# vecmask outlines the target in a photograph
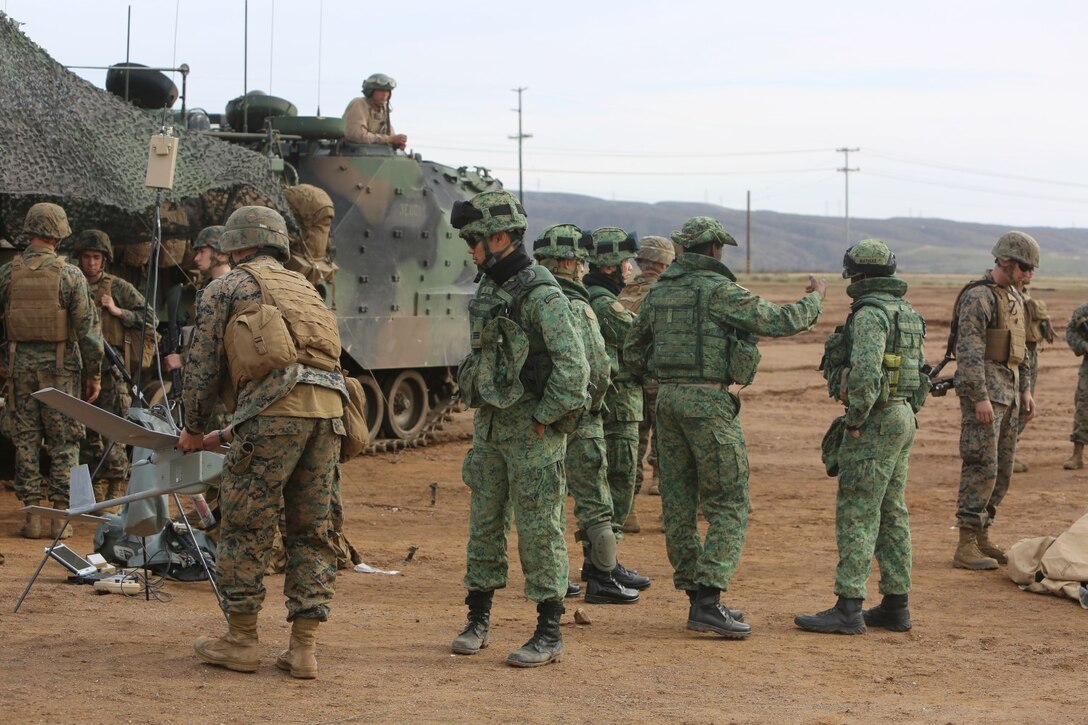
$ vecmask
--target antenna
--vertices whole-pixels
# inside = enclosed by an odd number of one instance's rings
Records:
[[[275,6],[275,0],[272,0],[271,5],[270,36],[269,72],[269,95],[273,95],[273,73],[274,51],[274,36]]]
[[[528,89],[525,87],[519,87],[512,90],[518,94],[518,107],[514,110],[518,115],[518,134],[509,138],[518,140],[518,173],[519,181],[518,186],[519,195],[519,200],[524,206],[523,191],[523,176],[522,153],[523,140],[533,136],[522,132],[522,92]]]
[[[248,0],[245,0],[244,7],[244,49],[243,72],[243,132],[248,132]]]

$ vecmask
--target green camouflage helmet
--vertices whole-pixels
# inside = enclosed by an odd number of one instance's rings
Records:
[[[81,232],[78,236],[75,243],[72,248],[73,254],[76,259],[85,251],[97,251],[103,253],[109,262],[113,262],[114,260],[112,245],[108,235],[103,231],[95,229],[89,229]]]
[[[480,336],[480,357],[476,384],[477,392],[484,401],[500,409],[508,408],[522,398],[525,391],[520,379],[520,372],[527,359],[529,344],[526,334],[513,320],[502,316],[491,319],[484,327]]]
[[[549,258],[586,260],[593,246],[592,237],[573,224],[559,224],[548,228],[542,232],[533,245],[533,254],[537,259]]]
[[[61,240],[72,234],[64,208],[52,203],[37,203],[30,208],[25,217],[23,227],[23,232],[30,235],[47,239]]]
[[[450,221],[452,226],[459,230],[460,236],[467,241],[474,236],[488,237],[492,234],[526,229],[528,222],[524,209],[515,196],[507,191],[489,191],[478,194],[468,201],[456,201],[451,211]]]
[[[252,248],[266,247],[276,249],[281,260],[285,262],[290,259],[290,250],[288,234],[284,219],[275,209],[259,206],[244,206],[233,212],[227,220],[220,242],[220,250],[225,253]]]
[[[216,225],[207,227],[201,230],[192,244],[192,248],[194,251],[201,248],[206,247],[217,253],[224,253],[221,244],[222,236],[227,227],[220,225]]]
[[[737,246],[736,240],[728,233],[720,222],[710,217],[704,216],[697,216],[689,219],[685,222],[680,231],[672,232],[670,236],[672,240],[686,249],[692,248],[705,243],[715,241],[724,246]]]
[[[673,243],[664,237],[656,236],[646,236],[641,238],[641,244],[636,259],[650,261],[668,265],[672,263],[676,255]]]
[[[1040,246],[1032,236],[1020,231],[1011,231],[1001,236],[993,248],[992,253],[995,259],[1011,259],[1034,268],[1040,266]]]
[[[635,258],[639,249],[639,240],[635,233],[628,233],[622,229],[615,227],[602,227],[592,231],[593,248],[589,256],[589,263],[597,267],[604,266],[620,266],[625,260]]]
[[[396,81],[391,77],[382,73],[375,73],[364,80],[362,87],[362,91],[367,98],[371,97],[374,90],[386,90],[391,92],[396,86]]]
[[[896,257],[883,240],[877,239],[867,239],[858,242],[847,250],[844,256],[842,278],[848,279],[858,275],[865,275],[883,277],[893,276],[896,270]]]

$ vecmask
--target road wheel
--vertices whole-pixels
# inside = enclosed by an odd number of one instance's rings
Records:
[[[386,432],[394,438],[405,439],[411,438],[420,432],[425,425],[429,408],[426,382],[417,370],[405,370],[386,382],[383,387],[388,407],[386,419]]]

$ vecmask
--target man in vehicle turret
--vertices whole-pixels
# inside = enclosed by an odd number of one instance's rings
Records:
[[[720,602],[720,592],[727,590],[740,558],[747,529],[749,505],[747,452],[739,420],[740,399],[729,386],[751,384],[759,361],[754,334],[786,337],[812,328],[822,310],[827,283],[810,275],[806,296],[784,307],[762,299],[736,283],[733,273],[721,262],[723,246],[737,243],[718,221],[701,215],[690,219],[670,237],[684,249],[647,295],[623,346],[624,356],[636,379],[654,378],[660,383],[657,412],[663,517],[668,557],[674,569],[674,585],[689,595],[688,629],[713,632],[728,638],[745,638],[752,628]],[[699,534],[697,512],[702,511],[710,524],[705,539]]]
[[[339,456],[347,391],[339,365],[341,348],[336,319],[307,279],[282,267],[290,255],[287,227],[281,215],[273,209],[247,205],[230,214],[220,244],[237,266],[230,273],[210,283],[198,301],[197,323],[186,362],[183,394],[184,424],[178,447],[190,452],[214,446],[225,437],[231,444],[221,478],[219,498],[222,518],[217,554],[217,582],[228,621],[227,635],[197,638],[194,646],[201,661],[248,673],[259,668],[257,617],[265,596],[263,579],[279,523],[282,499],[286,520],[284,595],[292,628],[289,649],[281,653],[275,664],[298,679],[317,677],[315,646],[317,626],[328,618],[336,574],[336,555],[328,540],[333,492],[339,473]],[[225,376],[237,393],[232,429],[204,437]],[[255,333],[256,319],[267,319],[272,305],[283,318]]]
[[[78,464],[79,440],[84,436],[84,427],[60,412],[35,400],[30,394],[45,387],[53,387],[93,403],[100,393],[103,352],[101,327],[93,307],[86,278],[80,270],[55,254],[58,243],[72,233],[64,210],[54,203],[33,204],[24,220],[23,230],[29,237],[29,246],[0,270],[0,307],[3,311],[8,351],[2,362],[10,374],[2,424],[15,446],[15,485],[17,497],[27,505],[40,505],[45,495],[55,508],[67,508],[70,470]],[[39,514],[29,512],[21,534],[27,538],[46,537]],[[50,455],[50,469],[47,483],[39,469],[39,457],[43,442]],[[53,519],[53,536],[61,531],[62,519]],[[63,527],[66,536],[72,529]]]
[[[134,286],[107,271],[107,266],[114,258],[112,243],[105,231],[89,229],[78,234],[72,253],[88,281],[93,302],[98,306],[103,337],[120,355],[128,373],[135,378],[139,369],[147,366],[153,361],[146,359],[145,351],[154,351],[156,340],[156,322],[154,312]],[[81,448],[81,456],[92,472],[99,470],[93,484],[96,501],[123,496],[128,481],[129,463],[124,444],[115,444],[110,447],[106,460],[99,465],[99,461],[105,453],[107,444],[100,434],[89,429]],[[102,389],[95,405],[121,417],[125,416],[132,403],[132,397],[120,372],[107,361],[102,370]]]
[[[397,83],[390,76],[380,73],[374,73],[363,82],[362,91],[364,95],[350,102],[343,115],[345,129],[343,138],[350,142],[362,144],[387,144],[395,149],[404,150],[407,144],[407,135],[395,133],[391,122],[389,101]]]
[[[975,570],[995,569],[1008,561],[1004,551],[989,539],[988,532],[1011,481],[1019,417],[1030,420],[1036,415],[1036,405],[1030,389],[1031,372],[1026,350],[1025,310],[1019,286],[1030,284],[1034,271],[1040,264],[1040,248],[1035,239],[1023,232],[1012,231],[1001,236],[993,248],[994,266],[982,279],[971,282],[960,291],[953,312],[953,324],[957,326],[955,389],[960,400],[961,414],[960,454],[962,461],[956,518],[960,538],[953,560],[954,567]]]
[[[563,459],[567,434],[573,432],[588,401],[589,367],[570,303],[549,271],[529,260],[522,244],[528,219],[517,197],[506,191],[490,191],[454,204],[450,221],[467,243],[472,257],[483,278],[469,306],[471,351],[458,370],[458,384],[467,406],[476,408],[472,447],[466,455],[461,475],[471,490],[465,583],[469,621],[450,647],[455,654],[474,655],[488,643],[493,592],[506,586],[508,574],[507,538],[511,514],[516,522],[526,597],[537,603],[537,626],[532,638],[505,661],[515,667],[534,667],[558,661],[564,649],[560,626],[569,568],[565,536]]]

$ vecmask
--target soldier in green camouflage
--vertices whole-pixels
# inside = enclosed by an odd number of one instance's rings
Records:
[[[1033,296],[1027,285],[1019,287],[1024,302],[1025,316],[1025,360],[1031,372],[1028,387],[1033,396],[1035,391],[1039,374],[1038,357],[1042,342],[1053,343],[1055,338],[1054,332],[1045,302]],[[1018,456],[1014,458],[1013,473],[1021,473],[1029,471],[1029,464]],[[1018,417],[1017,438],[1019,449],[1019,441],[1029,421],[1023,417]]]
[[[456,202],[451,213],[451,224],[460,231],[483,278],[469,306],[471,351],[458,370],[458,382],[465,404],[475,408],[473,444],[464,460],[462,476],[471,490],[465,583],[468,624],[452,643],[453,653],[474,654],[487,644],[493,591],[506,586],[508,570],[507,540],[512,514],[518,527],[518,543],[527,597],[537,603],[538,624],[531,640],[505,660],[512,666],[531,667],[557,661],[564,650],[559,626],[569,570],[564,532],[565,483],[563,475],[566,435],[574,431],[588,401],[589,365],[571,306],[550,271],[531,262],[521,244],[528,221],[520,202],[507,191],[478,193],[470,202]]]
[[[834,607],[814,615],[800,615],[794,619],[798,627],[812,632],[862,634],[868,625],[904,632],[912,628],[906,601],[911,587],[911,547],[909,521],[905,498],[909,456],[916,430],[915,405],[922,404],[929,380],[922,371],[925,322],[904,298],[908,283],[895,277],[896,257],[882,240],[870,239],[856,243],[845,254],[843,276],[851,281],[846,293],[854,300],[848,320],[827,343],[828,351],[823,368],[834,397],[845,405],[845,432],[838,454],[839,476],[836,510],[836,536],[839,554],[834,590],[839,599]],[[880,568],[881,605],[861,611],[874,552]],[[834,355],[841,365],[827,363]]]
[[[1070,458],[1063,463],[1063,468],[1067,470],[1081,470],[1084,466],[1084,448],[1088,440],[1088,302],[1076,307],[1066,328],[1065,336],[1066,342],[1075,355],[1083,357],[1078,373],[1078,380],[1074,400],[1074,417],[1071,437],[1074,447]]]
[[[339,472],[340,438],[346,433],[341,419],[347,392],[339,366],[340,343],[335,318],[303,276],[282,268],[290,253],[285,221],[275,210],[247,205],[234,212],[227,221],[220,245],[239,266],[207,287],[198,304],[196,328],[184,368],[184,426],[178,446],[189,452],[231,441],[220,485],[221,526],[217,554],[217,581],[229,622],[226,636],[197,638],[195,648],[200,660],[240,672],[258,669],[257,615],[265,596],[263,580],[279,522],[282,498],[286,521],[287,561],[284,584],[288,619],[292,624],[290,647],[277,658],[276,666],[301,679],[316,677],[315,641],[318,624],[328,618],[336,574],[336,554],[329,542],[332,494]],[[242,315],[257,314],[260,305],[275,305],[283,319],[285,335],[274,335],[270,327],[264,337],[268,356],[284,364],[261,367],[246,352],[246,326],[238,321]],[[204,435],[221,389],[233,387],[237,399],[231,431]],[[247,344],[256,343],[251,332]]]
[[[1019,417],[1029,420],[1036,415],[1036,405],[1030,389],[1031,371],[1027,357],[1024,304],[1017,287],[1029,284],[1041,258],[1038,242],[1023,232],[1012,231],[999,238],[992,251],[995,262],[993,269],[961,290],[953,310],[956,362],[955,385],[961,408],[960,452],[962,463],[956,518],[960,538],[953,560],[954,567],[975,570],[994,569],[1007,561],[1004,551],[989,539],[988,532],[1011,481]]]
[[[87,229],[78,235],[72,251],[89,284],[91,297],[99,312],[104,340],[117,351],[130,374],[134,377],[142,363],[145,339],[152,344],[156,337],[156,321],[154,312],[137,290],[129,282],[107,272],[107,265],[114,260],[113,248],[108,235],[101,230]],[[89,429],[81,447],[81,458],[97,476],[92,484],[97,501],[124,496],[128,478],[129,462],[124,445],[111,445],[106,456],[107,444],[100,434]],[[120,372],[111,364],[106,364],[102,372],[102,389],[95,405],[121,417],[125,416],[133,400]]]
[[[611,383],[605,395],[603,416],[608,479],[613,505],[612,519],[617,538],[622,540],[622,525],[627,519],[633,507],[638,453],[638,436],[639,424],[643,417],[643,396],[641,384],[634,379],[622,353],[624,339],[635,318],[617,299],[624,287],[624,277],[639,248],[637,237],[615,227],[602,227],[592,232],[593,247],[588,258],[590,272],[583,278],[609,354],[611,366]],[[617,582],[626,587],[641,590],[650,586],[650,579],[618,563],[613,573]],[[588,581],[590,572],[587,566],[583,566],[582,579]]]
[[[659,236],[646,236],[642,238],[635,260],[641,272],[624,287],[617,300],[629,311],[636,315],[640,312],[642,300],[659,278],[661,273],[675,260],[675,246],[671,241]],[[639,423],[639,440],[635,492],[640,492],[644,477],[644,460],[654,468],[653,480],[647,491],[649,495],[660,495],[660,476],[658,470],[657,439],[653,432],[658,387],[655,382],[647,381],[643,384],[644,404],[643,420]],[[633,530],[637,532],[638,526],[635,506],[624,525],[624,531]]]
[[[731,639],[749,636],[751,627],[737,620],[720,601],[720,592],[727,589],[740,558],[747,527],[749,505],[747,452],[739,420],[740,399],[729,386],[751,384],[759,358],[753,335],[789,336],[812,328],[821,312],[827,283],[810,276],[807,296],[785,307],[761,299],[736,283],[733,273],[720,261],[724,245],[737,245],[718,220],[702,216],[689,219],[671,238],[686,249],[663,274],[646,298],[624,345],[624,358],[638,379],[653,378],[659,381],[657,424],[663,515],[668,555],[674,570],[674,586],[687,592],[691,602],[687,625],[690,630],[715,632]],[[700,536],[696,519],[701,509],[710,524],[704,541]]]
[[[612,523],[613,507],[607,476],[607,466],[602,408],[609,385],[611,364],[586,288],[580,282],[583,263],[593,246],[592,237],[571,223],[548,227],[534,242],[533,251],[538,263],[552,273],[571,305],[590,367],[589,388],[590,400],[574,432],[568,435],[565,462],[565,480],[574,500],[574,514],[579,527],[575,538],[583,544],[585,567],[588,573],[585,599],[586,603],[633,603],[639,600],[639,591],[621,586],[612,575],[617,563],[615,534]]]
[[[23,230],[29,237],[29,245],[22,253],[0,268],[0,305],[8,338],[6,355],[1,362],[10,374],[2,425],[15,446],[15,486],[17,497],[27,505],[40,505],[44,494],[56,508],[67,508],[70,469],[78,463],[79,443],[85,432],[81,424],[30,397],[33,392],[46,387],[55,388],[93,403],[101,392],[100,372],[103,358],[102,335],[83,272],[56,255],[56,246],[72,233],[65,212],[60,206],[49,203],[33,204],[25,217]],[[28,538],[43,537],[40,515],[28,512],[22,535]],[[38,468],[43,441],[51,459],[48,483]],[[53,536],[62,531],[62,519],[53,519]],[[72,527],[63,527],[66,537]]]

